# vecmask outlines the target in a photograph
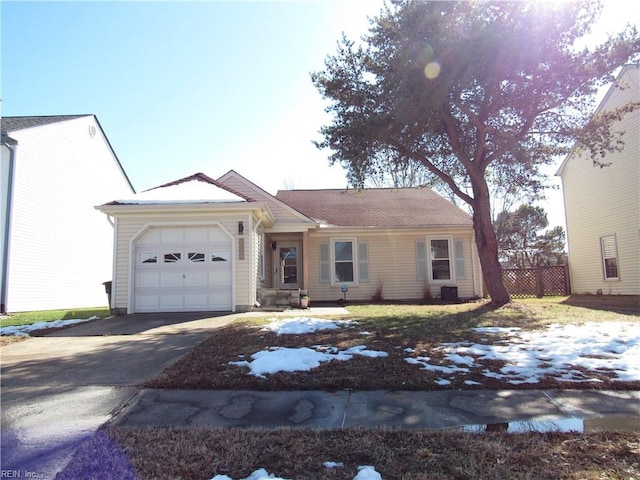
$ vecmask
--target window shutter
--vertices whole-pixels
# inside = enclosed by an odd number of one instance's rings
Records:
[[[418,241],[416,244],[416,260],[417,276],[417,280],[423,281],[427,281],[427,269],[426,246],[426,242],[422,241]]]
[[[358,274],[360,282],[368,282],[369,280],[368,252],[368,243],[358,243]]]
[[[455,267],[456,274],[456,278],[460,280],[466,279],[466,275],[464,253],[464,242],[461,240],[455,240],[454,243]]]
[[[320,266],[320,283],[330,283],[331,280],[330,275],[330,255],[329,244],[325,243],[321,243],[319,246]]]

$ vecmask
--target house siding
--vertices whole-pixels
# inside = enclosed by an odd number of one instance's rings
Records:
[[[94,117],[88,116],[15,131],[10,134],[18,143],[14,174],[14,185],[12,205],[11,244],[7,288],[7,311],[17,311],[106,306],[107,300],[103,283],[112,277],[113,230],[104,215],[94,209],[94,205],[131,193],[132,189],[113,154]],[[5,160],[5,148],[3,148],[3,171]]]
[[[612,164],[603,168],[593,165],[589,155],[574,153],[563,166],[561,175],[565,200],[570,274],[573,293],[640,294],[640,149],[639,145],[640,111],[628,113],[616,128],[629,133],[624,136],[624,151],[608,154],[604,161]],[[638,99],[639,67],[626,68],[619,81],[635,88],[613,89],[605,100],[604,109],[615,108]],[[600,239],[607,236],[615,236],[618,253],[619,280],[604,280]]]
[[[127,215],[120,215],[117,221],[116,261],[115,265],[113,291],[113,307],[119,312],[129,312],[129,296],[132,289],[130,283],[132,269],[130,256],[132,239],[146,226],[177,226],[213,224],[222,226],[232,235],[235,246],[235,255],[233,261],[233,266],[235,298],[235,307],[239,310],[246,310],[253,306],[255,299],[255,284],[249,281],[254,278],[258,260],[254,258],[252,244],[255,240],[255,235],[251,234],[250,222],[254,219],[246,212],[222,212],[218,213],[206,212],[199,213],[182,213],[178,214],[154,213]],[[245,222],[245,232],[242,236],[237,232],[239,220]],[[240,259],[239,239],[244,241],[244,258]]]
[[[370,301],[380,288],[383,300],[421,300],[425,298],[425,287],[428,287],[430,298],[439,297],[441,286],[457,286],[459,298],[471,298],[482,295],[477,289],[478,283],[474,277],[474,272],[479,272],[479,265],[472,266],[472,233],[467,229],[443,229],[409,230],[401,236],[397,230],[390,230],[373,232],[353,231],[324,231],[320,233],[311,233],[309,241],[309,291],[313,301],[335,301],[344,297],[339,286],[320,282],[320,243],[330,243],[331,238],[356,238],[358,243],[368,243],[369,280],[350,286],[347,295],[347,300]],[[426,242],[427,236],[451,236],[454,241],[463,240],[465,264],[465,278],[442,282],[426,282],[417,278],[416,241]],[[452,269],[455,263],[452,257]]]

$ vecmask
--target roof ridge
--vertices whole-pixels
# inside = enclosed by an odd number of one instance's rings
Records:
[[[200,181],[205,182],[227,191],[249,202],[255,202],[255,199],[233,189],[201,172],[198,172],[189,176],[160,185],[146,190],[147,191],[173,186],[192,181]]]

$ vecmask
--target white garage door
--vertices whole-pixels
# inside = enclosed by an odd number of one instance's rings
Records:
[[[136,240],[134,248],[135,267],[134,300],[134,312],[228,311],[232,310],[232,268],[231,239],[219,227],[211,226],[205,227],[153,227]]]

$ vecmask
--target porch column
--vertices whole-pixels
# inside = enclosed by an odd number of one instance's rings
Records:
[[[303,282],[302,289],[308,290],[309,282],[309,263],[308,258],[309,236],[309,232],[304,230],[302,240],[302,258]]]

